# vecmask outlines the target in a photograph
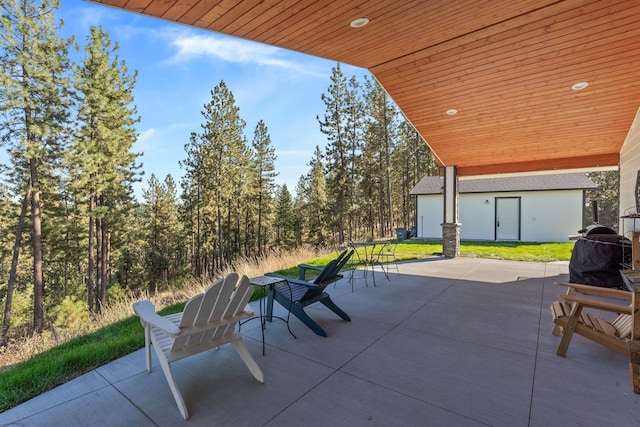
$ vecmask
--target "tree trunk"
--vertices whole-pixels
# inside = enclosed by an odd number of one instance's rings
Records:
[[[44,325],[44,289],[43,266],[42,233],[41,235],[41,217],[40,196],[37,165],[37,159],[32,158],[29,160],[32,189],[31,199],[31,206],[33,226],[32,244],[33,250],[33,269],[34,291],[34,331],[39,334],[43,331]]]
[[[65,242],[64,265],[64,275],[63,279],[64,285],[64,297],[67,297],[69,293],[69,276],[70,264],[69,260],[70,242],[70,233],[68,227],[65,231]],[[69,209],[68,200],[65,196],[65,217],[69,222]]]
[[[201,245],[202,241],[201,234],[201,226],[200,197],[201,199],[199,183],[198,184],[198,189],[196,217],[196,253],[195,257],[196,263],[196,277],[202,277],[201,252]]]
[[[93,195],[89,199],[89,213],[88,248],[87,280],[88,306],[90,312],[95,312],[95,302],[94,298],[95,292],[95,284],[94,280],[95,268],[95,260],[94,256],[95,248],[94,221],[93,214],[95,207],[95,199]]]
[[[109,262],[109,238],[106,218],[102,218],[100,222],[101,247],[100,254],[100,283],[98,304],[97,307],[99,312],[102,312],[104,306],[106,301],[106,292],[108,280]]]
[[[262,232],[262,218],[263,196],[263,192],[262,171],[260,171],[261,174],[259,180],[259,185],[258,208],[258,217],[257,232],[257,236],[258,256],[263,255]]]
[[[17,279],[17,270],[22,233],[26,216],[28,206],[31,195],[31,188],[28,182],[24,199],[22,203],[20,215],[16,233],[12,259],[7,289],[0,342],[0,346],[6,346],[8,341],[11,318],[12,299]]]
[[[95,257],[96,261],[96,268],[95,275],[96,281],[95,286],[94,307],[96,312],[98,313],[102,310],[100,304],[101,298],[100,292],[101,292],[102,285],[101,281],[102,277],[101,271],[102,267],[102,237],[101,230],[102,218],[96,218],[95,222],[95,226],[96,246],[95,245],[96,253]],[[96,201],[97,207],[101,206],[100,197]]]

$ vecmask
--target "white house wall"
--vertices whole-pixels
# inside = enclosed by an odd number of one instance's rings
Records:
[[[621,215],[625,215],[631,213],[636,213],[636,206],[635,191],[637,174],[640,169],[640,110],[636,115],[625,141],[620,152],[620,203],[619,210]],[[630,237],[630,233],[634,228],[640,230],[640,220],[625,219],[624,223],[620,223],[620,232],[624,232],[627,237]]]
[[[526,241],[555,242],[569,242],[569,235],[576,234],[583,226],[583,190],[567,190],[565,191],[544,191],[528,193],[522,200],[521,216],[522,220],[522,235],[521,240]]]
[[[562,242],[569,241],[569,235],[577,233],[582,227],[583,205],[583,190],[567,190],[563,191],[538,191],[515,193],[494,193],[460,194],[460,238],[467,240],[495,240],[495,198],[500,197],[520,197],[521,241],[548,242]],[[423,195],[418,197],[418,210],[417,225],[418,237],[430,239],[442,239],[442,222],[443,208],[442,195]]]
[[[495,209],[494,197],[493,193],[483,193],[479,194],[460,194],[459,220],[461,224],[460,231],[460,235],[461,239],[477,240],[494,240],[495,236],[495,229],[494,225]],[[484,202],[489,201],[489,204]]]
[[[442,225],[444,213],[443,195],[430,195],[428,196],[418,196],[417,201],[417,236],[421,238],[432,239],[442,239]]]

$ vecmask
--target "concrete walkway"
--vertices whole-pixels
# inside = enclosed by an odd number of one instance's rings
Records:
[[[0,425],[59,426],[350,426],[615,426],[631,426],[640,424],[640,396],[631,393],[627,359],[576,335],[565,359],[554,354],[560,337],[553,336],[549,305],[563,290],[552,281],[568,279],[568,263],[531,263],[465,258],[450,259],[435,258],[400,264],[400,275],[392,273],[388,282],[379,272],[376,288],[358,279],[353,293],[346,279],[327,289],[336,303],[352,316],[352,322],[344,322],[321,305],[307,310],[328,333],[328,339],[317,336],[294,318],[290,322],[297,339],[290,336],[283,322],[275,321],[266,327],[266,356],[261,355],[259,321],[244,324],[241,332],[266,377],[265,385],[255,381],[230,345],[174,363],[174,372],[192,417],[187,421],[182,420],[159,366],[147,374],[142,350],[122,358],[1,414]]]

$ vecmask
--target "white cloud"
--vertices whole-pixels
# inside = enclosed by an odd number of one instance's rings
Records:
[[[62,6],[66,9],[65,18],[65,27],[68,25],[82,30],[82,32],[88,32],[89,27],[92,26],[107,25],[117,19],[118,10],[106,7],[97,7],[83,2],[79,2],[76,4],[73,2],[65,2]]]
[[[151,149],[154,145],[154,140],[157,133],[153,127],[148,129],[140,132],[137,139],[135,146],[138,151],[146,152]]]
[[[138,137],[138,142],[141,142],[150,139],[154,137],[156,133],[156,131],[154,128],[150,128],[146,130],[141,132]]]
[[[254,42],[231,38],[202,35],[180,35],[172,41],[172,45],[178,48],[171,61],[180,62],[198,58],[216,58],[227,62],[247,64],[256,64],[271,67],[280,68],[300,73],[321,77],[326,77],[325,73],[320,73],[308,66],[285,58],[286,50]]]

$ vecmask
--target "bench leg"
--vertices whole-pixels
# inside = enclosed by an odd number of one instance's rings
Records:
[[[559,345],[556,353],[560,356],[565,356],[576,327],[580,318],[582,308],[582,304],[574,304],[571,311],[568,321],[567,326],[563,330],[562,338]]]
[[[629,348],[630,358],[629,370],[632,388],[634,393],[640,394],[640,341],[628,341]]]

